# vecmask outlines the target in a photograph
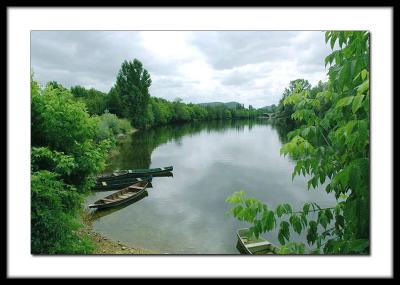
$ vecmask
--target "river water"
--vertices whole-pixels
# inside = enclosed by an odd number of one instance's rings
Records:
[[[95,219],[93,229],[105,236],[134,247],[145,248],[161,253],[182,254],[238,254],[236,247],[236,229],[249,226],[244,222],[238,221],[227,213],[231,206],[224,200],[234,192],[243,190],[250,196],[257,198],[274,208],[280,203],[287,202],[297,209],[307,202],[313,201],[324,207],[334,205],[336,199],[319,188],[307,190],[307,177],[298,176],[292,181],[293,162],[287,157],[282,156],[279,151],[285,140],[286,134],[285,130],[265,120],[218,121],[167,126],[135,133],[119,147],[119,154],[110,159],[106,172],[116,169],[151,168],[173,165],[173,177],[154,177],[146,196],[136,202],[120,208],[94,212]],[[113,192],[95,192],[87,198],[87,204]],[[265,233],[264,238],[278,245],[277,232]],[[291,232],[294,241],[305,241],[305,236]]]

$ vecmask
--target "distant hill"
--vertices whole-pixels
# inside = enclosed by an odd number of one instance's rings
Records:
[[[209,106],[211,107],[222,106],[226,106],[228,108],[232,109],[236,109],[237,106],[242,104],[235,102],[229,102],[225,103],[221,102],[209,102],[207,103],[199,103],[198,105],[205,107]]]

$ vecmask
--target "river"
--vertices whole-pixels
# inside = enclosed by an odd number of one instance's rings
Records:
[[[173,177],[153,177],[152,188],[148,189],[148,194],[138,201],[121,208],[96,212],[93,230],[109,238],[120,241],[133,247],[144,248],[158,252],[176,254],[238,254],[236,247],[236,229],[249,226],[227,214],[231,206],[224,200],[234,192],[243,190],[249,195],[261,200],[274,208],[280,203],[288,202],[295,208],[299,208],[306,202],[313,201],[324,207],[334,205],[336,201],[332,195],[328,195],[320,188],[307,190],[307,177],[298,176],[292,181],[294,162],[280,154],[280,149],[285,140],[286,134],[285,130],[265,120],[240,120],[236,121],[218,121],[165,126],[136,132],[119,147],[119,154],[110,159],[106,171],[117,169],[150,168],[173,165]],[[86,202],[88,204],[113,192],[96,192],[89,196]],[[277,232],[265,233],[265,238],[278,245]],[[295,241],[305,241],[305,236],[291,232]]]

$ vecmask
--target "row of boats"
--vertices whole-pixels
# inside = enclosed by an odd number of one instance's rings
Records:
[[[89,205],[90,208],[102,209],[107,208],[116,207],[136,199],[144,194],[147,188],[151,188],[152,186],[151,182],[154,177],[164,177],[173,176],[172,172],[173,168],[171,165],[167,167],[148,169],[140,169],[116,171],[110,174],[101,175],[97,177],[96,185],[94,186],[93,190],[98,191],[112,191],[119,190],[116,192],[102,198]]]
[[[145,169],[124,170],[98,176],[96,184],[94,188],[95,191],[117,191],[98,200],[88,206],[91,208],[103,209],[108,208],[108,209],[113,208],[124,207],[128,202],[136,201],[144,197],[147,193],[146,189],[152,187],[152,181],[153,177],[172,177],[173,166],[159,168]],[[240,253],[253,255],[268,254],[278,254],[279,248],[268,241],[260,237],[256,239],[250,233],[249,228],[246,228],[237,230],[237,236],[238,240],[237,247]]]

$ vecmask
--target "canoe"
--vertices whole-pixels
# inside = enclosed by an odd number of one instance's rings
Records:
[[[245,254],[255,255],[260,254],[276,254],[278,251],[278,247],[277,247],[270,242],[260,237],[257,240],[254,236],[249,238],[248,233],[249,233],[249,229],[247,228],[243,228],[245,229],[240,229],[237,231],[238,243],[238,249]]]
[[[144,177],[142,178],[127,178],[116,181],[104,181],[96,183],[96,184],[92,189],[92,190],[97,191],[105,191],[120,190],[137,182],[143,181],[145,180],[150,182],[152,181],[152,177]]]
[[[104,209],[97,210],[90,212],[89,217],[90,220],[93,221],[111,214],[124,208],[130,206],[130,205],[139,201],[149,196],[147,189],[150,187],[148,186],[146,190],[141,194],[137,196],[137,197],[122,204],[114,207],[102,208]]]
[[[96,208],[98,209],[114,207],[128,202],[136,198],[144,193],[147,187],[150,182],[148,180],[144,180],[135,183],[121,190],[114,193],[103,198],[98,200],[92,204],[89,205],[90,208]]]
[[[173,166],[170,166],[166,167],[159,168],[145,169],[141,169],[125,170],[115,171],[115,172],[111,174],[107,174],[97,177],[97,181],[99,182],[106,181],[118,180],[122,178],[133,177],[137,177],[154,176],[161,175],[172,171],[173,170]]]

